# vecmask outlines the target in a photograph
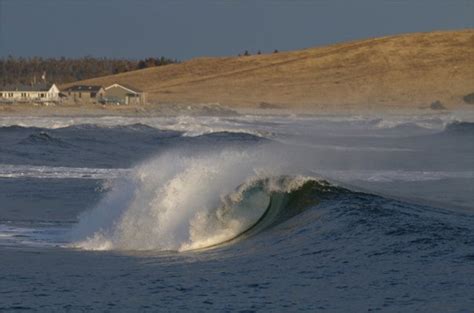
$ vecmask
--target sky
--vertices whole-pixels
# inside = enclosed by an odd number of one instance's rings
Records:
[[[236,55],[246,50],[254,53],[259,50],[264,52],[292,50],[346,41],[401,33],[440,30],[474,28],[474,0],[248,0],[90,0],[0,0],[0,57],[12,56],[73,57],[87,56],[138,59],[150,56],[164,56],[181,60],[204,56],[219,56]]]

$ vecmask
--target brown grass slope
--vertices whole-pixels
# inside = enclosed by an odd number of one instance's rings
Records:
[[[384,37],[288,52],[244,57],[200,58],[177,64],[147,69],[87,80],[80,83],[109,85],[116,82],[135,86],[149,93],[149,101],[156,103],[219,103],[232,106],[257,106],[263,102],[290,108],[295,107],[311,109],[348,108],[405,108],[425,106],[436,100],[441,100],[448,108],[463,104],[462,96],[474,91],[474,29],[461,31],[418,33]]]

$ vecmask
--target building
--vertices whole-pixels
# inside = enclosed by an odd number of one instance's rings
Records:
[[[118,84],[114,84],[105,88],[105,94],[101,102],[104,103],[123,104],[142,105],[146,103],[146,96],[144,92],[132,87]]]
[[[17,84],[19,85],[0,86],[0,102],[14,103],[15,102],[55,102],[59,101],[59,96],[60,92],[55,84],[49,84],[43,83],[45,84],[25,85]]]
[[[94,85],[76,85],[69,87],[62,91],[68,97],[73,99],[77,101],[90,101],[99,100],[103,98],[105,91],[102,86]]]

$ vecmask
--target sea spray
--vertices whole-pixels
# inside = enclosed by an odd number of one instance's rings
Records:
[[[233,238],[251,226],[265,211],[269,203],[269,193],[273,191],[288,191],[301,185],[305,178],[280,182],[267,179],[265,188],[252,192],[252,187],[260,180],[269,177],[269,172],[274,178],[284,174],[289,162],[277,156],[272,149],[260,147],[249,150],[238,151],[234,149],[197,154],[175,151],[160,156],[139,166],[129,175],[119,180],[96,208],[82,215],[78,224],[71,233],[74,239],[73,247],[94,250],[186,250],[207,247]]]

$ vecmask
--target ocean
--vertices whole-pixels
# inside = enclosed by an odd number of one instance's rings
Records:
[[[459,312],[474,313],[474,114],[468,111],[412,115],[348,116],[339,115],[237,116],[127,117],[0,117],[0,312]]]

